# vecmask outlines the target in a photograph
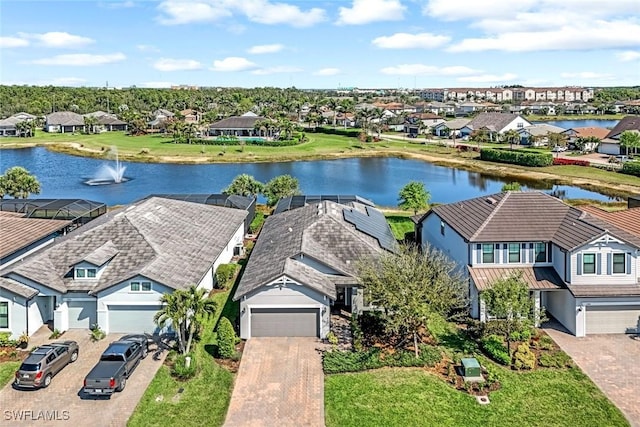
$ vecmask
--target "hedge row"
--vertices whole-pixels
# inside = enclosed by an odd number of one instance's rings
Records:
[[[567,165],[586,166],[586,167],[590,166],[590,162],[585,160],[581,160],[564,158],[554,158],[553,161],[553,165]]]
[[[243,144],[250,146],[259,146],[278,147],[299,145],[301,142],[301,137],[289,140],[261,139],[258,138],[254,139],[221,138],[205,139],[192,139],[190,144],[201,145],[230,146],[238,146]],[[177,138],[174,143],[187,144],[188,142],[186,138]]]
[[[624,162],[621,171],[622,173],[631,175],[638,176],[640,177],[640,162],[639,162],[634,161]]]
[[[415,358],[415,353],[410,351],[400,351],[393,353],[383,353],[379,348],[374,348],[364,351],[328,351],[323,354],[323,368],[325,373],[329,374],[349,372],[355,372],[384,367],[415,367],[434,366],[442,360],[442,354],[440,348],[432,346],[421,345],[420,350],[419,357]]]
[[[309,129],[309,130],[316,133],[320,133],[338,135],[357,138],[363,130],[359,129],[346,129],[342,128],[320,127]]]
[[[481,160],[504,163],[515,164],[524,166],[539,167],[549,166],[552,165],[553,158],[551,153],[544,153],[524,152],[520,150],[506,150],[487,148],[483,148],[480,152],[480,156]]]

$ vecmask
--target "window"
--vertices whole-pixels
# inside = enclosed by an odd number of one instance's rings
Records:
[[[508,262],[511,263],[519,263],[520,261],[520,245],[517,243],[509,243],[508,248]]]
[[[86,270],[87,272],[87,277],[90,278],[95,278],[96,276],[97,270],[94,268],[90,268]]]
[[[8,309],[9,303],[7,302],[0,302],[0,328],[9,328],[9,316]]]
[[[149,282],[142,282],[141,285],[141,290],[144,291],[151,291],[151,283]]]
[[[442,220],[440,223],[440,232],[443,237],[445,234],[445,224]]]
[[[76,271],[76,278],[85,278],[86,274],[86,270],[82,268],[76,268],[75,273]]]
[[[495,261],[494,245],[492,244],[483,244],[482,247],[482,263],[494,263]]]
[[[547,262],[547,246],[546,244],[541,242],[537,242],[534,246],[535,256],[535,262]]]
[[[520,123],[522,122],[518,123],[517,124],[517,128],[524,128],[524,123]]]
[[[613,256],[613,273],[616,274],[622,274],[626,273],[626,254],[622,253],[614,253]]]
[[[596,258],[595,254],[591,253],[589,254],[583,254],[583,274],[595,274],[596,270],[596,264],[595,260]]]
[[[131,282],[130,285],[130,290],[135,292],[136,291],[140,291],[140,283],[138,282]]]
[[[149,282],[130,282],[130,291],[135,292],[147,292],[151,291],[151,283]]]

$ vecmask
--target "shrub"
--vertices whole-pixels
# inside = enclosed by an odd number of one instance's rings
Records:
[[[1,333],[0,334],[0,347],[12,347],[16,346],[17,342],[14,340],[10,340],[11,332],[3,332]]]
[[[91,341],[95,342],[103,339],[106,337],[106,333],[102,330],[98,324],[96,323],[91,326],[90,331],[90,337]]]
[[[567,165],[586,166],[586,167],[590,166],[590,162],[589,161],[573,159],[565,158],[553,158],[553,165]]]
[[[175,359],[175,361],[172,367],[171,374],[175,377],[184,380],[194,377],[197,371],[197,362],[194,353],[190,353],[185,355],[178,355]],[[190,357],[190,364],[187,368],[186,361],[186,357]]]
[[[234,276],[237,268],[237,264],[222,264],[218,266],[215,274],[216,282],[216,287],[220,289],[227,289],[229,282]]]
[[[640,162],[634,161],[624,162],[621,171],[621,173],[632,175],[640,177]]]
[[[54,329],[50,336],[49,335],[49,339],[55,339],[59,338],[62,334],[58,329]]]
[[[235,353],[235,346],[237,339],[237,337],[232,325],[228,318],[222,317],[219,322],[217,329],[217,333],[218,353],[220,357],[227,359],[232,358]]]
[[[317,133],[329,134],[340,135],[348,137],[358,138],[360,131],[359,129],[345,129],[341,128],[321,127],[317,127],[310,131]]]
[[[543,367],[561,368],[568,367],[572,367],[572,360],[567,354],[562,351],[554,351],[556,352],[544,353],[539,358],[538,364]]]
[[[541,349],[546,350],[551,350],[555,348],[555,344],[553,340],[550,336],[546,335],[542,335],[538,341],[538,342],[537,346]]]
[[[331,344],[335,346],[339,343],[338,338],[333,331],[329,331],[327,335],[327,341]]]
[[[414,351],[399,351],[391,353],[383,353],[379,348],[374,348],[364,351],[328,351],[323,354],[323,366],[324,372],[328,374],[350,372],[355,372],[379,368],[386,366],[391,367],[415,367],[434,366],[442,360],[442,353],[439,347],[425,345],[421,345],[419,355],[416,359]]]
[[[496,335],[490,335],[485,338],[481,340],[481,346],[488,356],[497,362],[507,366],[511,364],[511,358],[505,345],[502,338]]]
[[[528,369],[535,369],[536,357],[532,351],[527,343],[523,343],[518,346],[516,351],[514,354],[514,367],[519,370]]]
[[[520,150],[507,150],[488,148],[483,148],[480,152],[480,159],[486,161],[514,164],[533,167],[539,167],[550,166],[553,162],[553,157],[551,153],[527,152]]]

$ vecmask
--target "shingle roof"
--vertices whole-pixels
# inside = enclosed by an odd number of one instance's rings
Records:
[[[571,250],[609,232],[611,235],[640,248],[640,238],[600,219],[587,214],[578,209],[565,204],[560,200],[545,193],[536,191],[524,192],[505,192],[434,207],[423,217],[421,221],[434,212],[469,242],[509,242],[532,241],[551,241],[563,249]]]
[[[264,119],[263,117],[253,116],[235,116],[233,117],[229,117],[212,124],[210,127],[212,129],[254,129],[255,123],[259,121]]]
[[[13,266],[10,271],[64,293],[69,289],[88,288],[95,293],[137,275],[141,275],[175,289],[187,287],[198,282],[225,248],[238,228],[242,227],[247,211],[160,198],[150,198],[103,220],[98,219],[72,233],[59,243],[46,249],[23,263]],[[89,258],[97,263],[117,251],[97,281],[77,280],[64,277],[75,262]]]
[[[84,119],[82,115],[69,111],[63,111],[61,112],[55,112],[50,114],[46,116],[46,124],[49,125],[78,126],[84,126]]]
[[[59,230],[63,229],[73,221],[29,218],[25,218],[24,214],[18,213],[0,211],[0,258],[3,258]]]
[[[39,292],[38,290],[18,282],[12,279],[0,277],[0,289],[3,289],[24,297],[28,299],[38,294]]]
[[[357,229],[344,219],[344,211],[356,209],[330,201],[323,201],[317,204],[309,205],[273,215],[266,220],[234,297],[235,300],[284,275],[293,279],[332,298],[336,297],[335,283],[347,281],[356,283],[354,265],[361,257],[381,253],[383,250],[377,239]],[[299,256],[311,258],[341,273],[342,276],[326,274],[313,269],[297,260]]]
[[[498,132],[502,130],[515,119],[519,117],[518,115],[509,113],[491,112],[484,113],[480,113],[467,124],[467,127],[475,130],[483,128],[488,128]]]
[[[468,269],[475,285],[480,292],[491,288],[492,284],[499,280],[506,278],[515,273],[521,273],[523,281],[527,284],[530,290],[553,290],[566,288],[566,286],[553,267],[520,267],[506,268],[468,267]]]
[[[551,125],[544,123],[540,124],[532,124],[534,125],[524,127],[522,130],[526,131],[532,135],[537,136],[545,136],[549,133],[560,133],[566,130],[565,129],[557,126]]]
[[[464,127],[469,124],[471,120],[466,118],[458,118],[436,125],[436,127],[445,127],[452,130],[458,130]]]
[[[634,130],[640,132],[640,116],[624,116],[618,123],[606,136],[606,138],[619,139],[620,135],[625,131],[632,131]]]

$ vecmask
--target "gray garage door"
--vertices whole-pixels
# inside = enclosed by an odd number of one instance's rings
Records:
[[[258,337],[295,336],[306,336],[315,337],[319,336],[319,310],[310,308],[278,308],[274,309],[260,308],[253,308],[251,312],[251,337]]]
[[[160,310],[161,306],[133,306],[124,305],[120,306],[109,306],[109,333],[148,333],[152,334],[158,331],[158,327],[153,320],[154,315]]]
[[[97,301],[67,301],[69,320],[69,328],[83,328],[88,329],[97,322]]]
[[[640,321],[640,306],[587,306],[586,315],[586,334],[634,333],[636,332]]]

